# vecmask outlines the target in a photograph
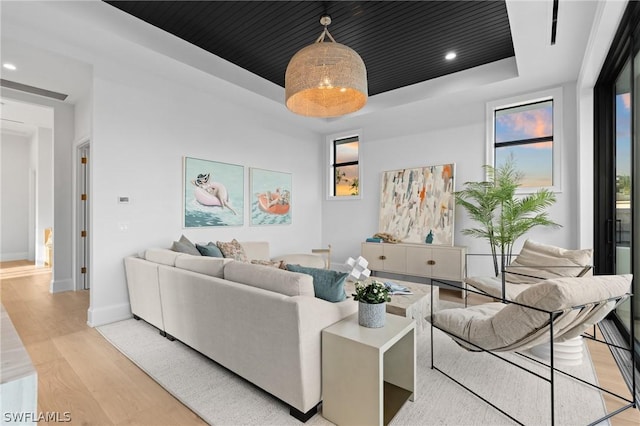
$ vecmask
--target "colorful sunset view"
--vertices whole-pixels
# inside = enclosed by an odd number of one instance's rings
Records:
[[[341,166],[335,168],[335,183],[336,181],[335,192],[335,196],[357,196],[359,193],[359,175],[358,156],[359,142],[355,141],[336,145],[335,160],[335,164],[351,163],[356,162],[356,164]]]
[[[553,186],[553,100],[495,111],[495,139],[496,143],[495,156],[495,164],[498,168],[512,155],[515,161],[517,169],[523,173],[523,179],[520,186],[527,187]],[[548,138],[548,140],[535,143],[525,143],[536,138]],[[499,146],[506,142],[523,142],[520,144]]]

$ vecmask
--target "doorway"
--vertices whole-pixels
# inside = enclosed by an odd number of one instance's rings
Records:
[[[0,181],[2,181],[0,219],[2,231],[0,241],[0,261],[13,261],[22,260],[31,262],[35,267],[49,267],[53,264],[51,258],[46,255],[53,250],[53,239],[46,240],[54,224],[54,176],[53,172],[54,120],[53,108],[13,99],[3,96],[0,100],[1,133],[0,142]]]

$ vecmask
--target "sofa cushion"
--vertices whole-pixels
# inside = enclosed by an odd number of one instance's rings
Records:
[[[215,277],[222,278],[224,277],[224,265],[233,260],[229,259],[206,256],[194,256],[186,254],[181,254],[176,258],[175,267],[196,272]]]
[[[332,302],[339,302],[345,300],[347,296],[344,289],[344,283],[348,274],[330,270],[315,268],[305,267],[298,265],[288,264],[287,268],[289,271],[307,274],[313,277],[313,285],[316,298],[317,297]]]
[[[213,257],[223,258],[224,256],[221,251],[215,243],[211,242],[207,243],[209,244],[204,245],[196,244],[196,247],[202,256],[206,256]]]
[[[241,244],[235,239],[230,242],[225,242],[217,241],[217,245],[220,250],[225,258],[230,258],[242,262],[247,262],[248,259]]]
[[[186,237],[183,234],[178,241],[174,241],[172,245],[171,250],[178,252],[183,253],[199,256],[201,255],[194,243],[193,243]]]
[[[144,258],[149,261],[165,265],[171,266],[175,266],[175,262],[180,253],[175,251],[164,248],[153,248],[145,250]]]
[[[248,259],[263,260],[270,260],[270,252],[269,243],[265,241],[244,241],[240,243]]]
[[[592,249],[573,250],[569,250],[536,242],[531,240],[526,240],[520,253],[517,257],[506,269],[506,280],[511,283],[520,284],[533,284],[545,279],[564,277],[574,277],[578,276],[589,267],[592,255]]]
[[[495,277],[489,276],[475,276],[473,277],[468,277],[464,279],[464,283],[488,294],[496,298],[502,298],[502,276]],[[511,285],[508,281],[505,285],[505,299],[510,300],[514,300],[517,295],[524,291],[533,284],[518,283],[518,285]]]
[[[315,296],[313,280],[309,275],[302,274],[298,274],[272,267],[241,262],[230,262],[225,264],[224,271],[224,279],[290,296]]]

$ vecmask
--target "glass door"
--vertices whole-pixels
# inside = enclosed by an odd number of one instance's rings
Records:
[[[632,86],[631,74],[632,70],[631,61],[627,61],[617,78],[614,85],[614,122],[615,134],[614,138],[615,150],[614,154],[615,174],[615,236],[614,240],[615,250],[614,265],[616,274],[629,274],[633,272],[632,259],[632,221],[633,205],[632,201],[633,187],[632,169],[633,171],[632,104],[631,90]],[[615,312],[620,323],[629,331],[631,330],[630,301],[628,300],[617,308]]]
[[[633,335],[635,339],[636,359],[640,366],[640,328],[639,324],[640,306],[640,208],[636,208],[636,200],[640,199],[640,168],[640,150],[638,146],[638,134],[640,125],[640,2],[629,2],[594,89],[594,149],[594,266],[596,274],[634,274],[632,293],[634,293],[633,302],[628,301],[617,307],[612,316],[625,340]]]

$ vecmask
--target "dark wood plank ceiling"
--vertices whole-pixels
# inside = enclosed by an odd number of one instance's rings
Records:
[[[374,95],[514,56],[514,52],[505,1],[217,1],[106,1],[112,5],[283,87],[285,71],[290,58],[301,48],[314,42],[323,29],[318,20],[327,12],[333,21],[328,29],[337,41],[350,47],[360,54],[367,66],[369,94]],[[450,51],[456,52],[457,58],[451,62],[443,57]]]

